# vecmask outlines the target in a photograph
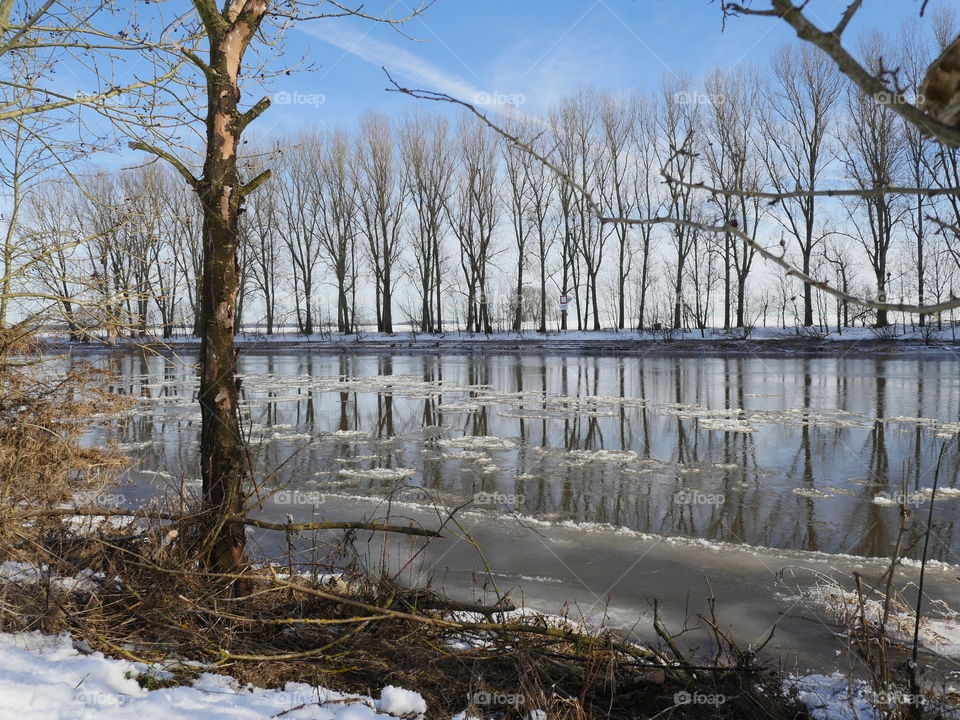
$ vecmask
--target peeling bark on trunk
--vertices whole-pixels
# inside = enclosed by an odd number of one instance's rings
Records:
[[[201,317],[200,378],[199,400],[201,407],[201,465],[204,505],[211,513],[212,532],[209,560],[210,569],[219,572],[238,572],[246,563],[244,526],[232,516],[240,515],[244,507],[243,484],[250,476],[246,447],[242,436],[238,408],[238,386],[235,374],[236,352],[234,344],[235,320],[240,285],[238,216],[243,198],[259,183],[256,179],[248,186],[242,186],[238,170],[237,149],[244,126],[266,109],[268,102],[262,101],[245,114],[238,109],[240,94],[238,79],[244,53],[266,12],[266,0],[235,0],[222,15],[211,0],[194,0],[208,35],[210,54],[206,73],[208,102],[206,155],[202,177],[195,187],[203,210],[203,269],[199,302]]]

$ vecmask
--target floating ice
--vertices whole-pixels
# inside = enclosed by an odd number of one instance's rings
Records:
[[[497,450],[503,450],[515,448],[516,444],[512,439],[493,436],[464,436],[459,438],[441,439],[436,442],[440,447],[484,449]]]
[[[372,468],[368,469],[342,469],[337,472],[339,477],[351,479],[396,480],[411,477],[417,474],[417,470],[410,468]]]

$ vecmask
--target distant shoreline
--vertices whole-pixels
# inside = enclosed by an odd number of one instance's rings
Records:
[[[841,335],[798,334],[794,332],[764,328],[750,333],[747,338],[738,337],[736,333],[712,330],[678,332],[671,338],[661,333],[629,331],[578,331],[538,333],[534,331],[480,334],[450,332],[439,335],[404,332],[394,334],[364,333],[359,335],[278,333],[273,335],[245,333],[236,336],[236,346],[246,353],[278,353],[312,351],[322,353],[418,353],[451,352],[466,354],[539,354],[642,355],[819,356],[862,355],[877,356],[960,357],[960,337],[954,339],[954,329],[947,328],[925,338],[914,332],[892,337],[879,337],[869,328],[850,328]],[[155,352],[189,352],[199,348],[199,339],[192,336],[180,336],[167,340],[152,338],[121,340],[114,345],[94,341],[86,343],[48,337],[48,346],[59,351],[109,352],[145,348]]]

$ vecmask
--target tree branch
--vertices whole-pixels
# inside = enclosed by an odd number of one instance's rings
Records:
[[[132,141],[127,144],[131,149],[144,151],[154,155],[170,163],[192,188],[196,188],[199,182],[180,160],[171,154],[161,149],[143,142],[137,141]]]
[[[824,31],[812,23],[803,12],[806,1],[797,7],[791,0],[769,0],[773,8],[766,10],[757,10],[727,1],[723,6],[725,13],[748,15],[778,16],[793,28],[799,38],[813,44],[833,59],[840,71],[866,94],[875,98],[897,94],[895,87],[892,92],[885,82],[871,73],[855,58],[843,48],[840,35],[835,31]],[[888,107],[923,132],[952,147],[960,147],[960,129],[941,122],[914,105],[900,101],[888,103]],[[856,0],[846,10],[838,28],[842,31],[861,3]]]
[[[781,254],[774,253],[750,237],[738,228],[727,224],[720,226],[712,226],[694,221],[668,217],[648,219],[601,217],[600,223],[618,223],[634,225],[649,225],[670,224],[692,228],[705,232],[734,235],[753,248],[765,259],[781,267],[787,276],[792,276],[843,301],[880,311],[922,314],[936,314],[960,307],[960,299],[954,296],[948,301],[932,305],[917,305],[906,303],[892,303],[858,297],[837,289],[826,282],[815,278],[798,269]]]
[[[272,172],[269,168],[260,173],[240,188],[241,196],[245,197],[253,192],[272,176]]]
[[[271,101],[269,97],[265,96],[245,112],[241,114],[238,124],[238,134],[242,132],[246,127],[249,124],[257,118],[270,107]]]

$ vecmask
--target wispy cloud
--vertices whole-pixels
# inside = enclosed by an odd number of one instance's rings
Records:
[[[333,68],[344,56],[351,55],[378,67],[384,67],[399,80],[412,81],[418,88],[447,94],[455,98],[478,106],[512,115],[522,115],[512,104],[515,99],[499,92],[482,89],[445,71],[402,46],[378,40],[370,36],[369,31],[363,32],[345,23],[329,23],[301,28],[303,32],[343,50],[343,55],[330,64],[327,71]]]
[[[482,94],[482,90],[459,78],[453,76],[399,45],[384,42],[371,37],[369,32],[362,32],[344,22],[319,24],[303,27],[303,32],[343,50],[345,54],[352,55],[376,66],[383,66],[394,76],[415,81],[423,88],[445,93],[468,102],[473,102],[475,97]]]

